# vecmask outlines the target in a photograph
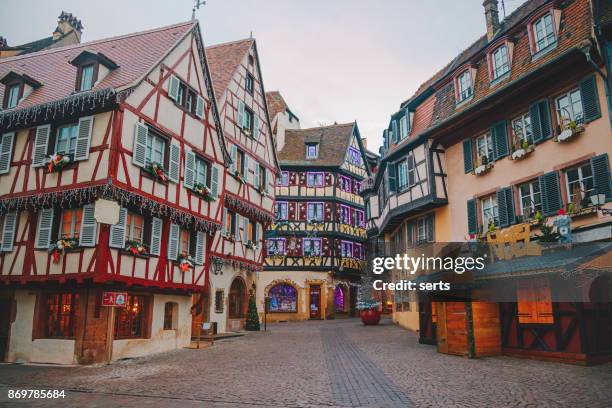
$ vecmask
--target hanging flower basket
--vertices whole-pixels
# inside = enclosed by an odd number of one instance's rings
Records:
[[[58,263],[60,259],[60,256],[64,254],[66,249],[72,249],[77,248],[79,243],[78,239],[74,238],[62,238],[57,241],[51,244],[49,251],[52,255],[53,259],[53,263]]]
[[[195,266],[195,262],[192,256],[180,256],[178,259],[178,265],[181,272],[187,272],[187,271]]]
[[[51,173],[61,171],[65,167],[72,162],[70,155],[55,154],[50,156],[49,155],[47,167],[48,173]]]
[[[193,190],[196,194],[203,198],[204,200],[208,202],[212,202],[216,200],[216,196],[213,195],[211,189],[207,186],[201,183],[195,183]]]
[[[126,244],[126,250],[130,252],[132,255],[136,256],[140,256],[147,255],[149,252],[148,246],[145,244],[135,241],[127,241]]]
[[[161,164],[156,162],[153,162],[148,165],[147,170],[153,177],[163,182],[167,182],[167,175],[166,171]]]

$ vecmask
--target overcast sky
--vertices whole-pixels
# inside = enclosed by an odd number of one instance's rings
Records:
[[[367,137],[369,150],[377,151],[382,141],[382,129],[387,126],[390,114],[397,110],[401,102],[411,96],[420,85],[486,31],[482,0],[207,0],[207,4],[195,14],[200,21],[206,45],[246,38],[252,33],[257,40],[266,90],[280,90],[291,108],[300,118],[303,127],[357,120],[362,136]],[[72,13],[82,20],[84,27],[83,42],[173,24],[191,18],[192,0],[106,0],[98,2],[79,0],[0,0],[0,34],[8,39],[9,45],[16,45],[49,36],[56,27],[57,17],[62,10]],[[505,0],[507,15],[524,0]]]

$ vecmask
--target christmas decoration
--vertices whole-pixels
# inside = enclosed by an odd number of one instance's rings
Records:
[[[132,255],[139,256],[148,254],[148,246],[145,244],[135,241],[127,241],[126,244],[126,250],[130,252]]]
[[[205,201],[210,202],[215,201],[217,197],[212,194],[212,192],[209,187],[201,183],[195,183],[193,190],[193,192],[202,197]]]
[[[251,331],[260,331],[260,323],[257,308],[255,296],[255,290],[251,288],[249,296],[249,303],[247,315],[246,326],[246,330]]]
[[[187,272],[189,269],[194,267],[195,263],[194,258],[188,255],[183,255],[178,258],[179,269],[183,272]]]
[[[166,182],[167,180],[166,171],[161,164],[156,162],[151,162],[147,167],[147,171],[153,176],[157,179],[163,181],[161,182]]]
[[[245,245],[247,249],[253,249],[253,250],[257,249],[257,245],[256,242],[249,240]]]
[[[63,155],[58,153],[58,154],[51,155],[48,159],[48,163],[47,168],[49,173],[59,171],[62,169],[72,161],[69,155]]]
[[[273,222],[275,218],[273,213],[266,212],[246,202],[234,195],[226,192],[225,195],[225,203],[229,210],[235,211],[255,219],[265,225]]]
[[[54,263],[58,263],[60,259],[60,255],[64,255],[65,249],[72,249],[78,247],[78,243],[79,243],[78,239],[72,238],[67,238],[63,237],[54,243],[50,244],[49,251],[52,255]]]

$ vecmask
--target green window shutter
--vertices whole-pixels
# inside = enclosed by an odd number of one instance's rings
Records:
[[[180,80],[174,75],[171,75],[169,80],[168,91],[168,96],[172,99],[176,101],[178,99],[179,91]]]
[[[237,169],[237,147],[234,145],[232,145],[231,148],[231,159],[232,161],[230,169],[232,173],[235,173]]]
[[[601,117],[596,80],[594,75],[592,75],[580,82],[580,89],[585,123],[588,123]]]
[[[514,207],[513,192],[511,187],[507,187],[497,191],[498,210],[499,212],[500,227],[507,227],[515,222],[515,212]]]
[[[465,173],[469,173],[473,170],[473,166],[472,143],[472,139],[468,138],[463,141],[464,164],[464,169]]]
[[[414,238],[415,222],[413,221],[409,221],[406,225],[407,243],[408,247],[412,247],[414,244]]]
[[[196,101],[196,116],[200,118],[203,118],[204,116],[204,108],[205,102],[204,98],[198,95]]]
[[[180,229],[179,225],[172,223],[170,226],[168,241],[167,258],[170,260],[177,260],[178,256],[179,248],[179,241]]]
[[[259,138],[260,133],[259,124],[259,119],[257,115],[254,115],[253,132],[253,138],[257,141]]]
[[[196,247],[195,258],[194,260],[197,265],[204,265],[205,259],[205,248],[206,238],[205,233],[201,231],[197,231],[196,236]]]
[[[245,108],[245,106],[244,102],[240,100],[238,103],[238,107],[237,124],[241,130],[244,126]]]
[[[562,202],[559,179],[557,172],[550,172],[539,177],[540,189],[542,196],[542,207],[544,216],[548,216],[555,215],[558,210],[562,208]]]
[[[51,130],[51,125],[44,125],[36,128],[36,132],[35,137],[34,146],[32,150],[33,154],[32,161],[32,167],[37,167],[44,166],[49,142],[49,138]]]
[[[178,143],[173,142],[170,144],[169,155],[169,167],[167,176],[168,180],[178,183],[179,179],[180,155],[180,151],[181,149]]]
[[[428,242],[434,242],[435,238],[435,216],[433,213],[428,215],[426,220],[427,230],[427,238]]]
[[[552,137],[552,129],[550,112],[547,100],[542,100],[531,105],[529,109],[534,143],[536,143],[548,138]]]
[[[53,207],[48,209],[41,209],[38,215],[37,232],[35,244],[35,248],[41,249],[42,248],[49,248],[51,240],[51,236],[54,216],[54,211]]]
[[[612,186],[610,174],[610,169],[608,155],[606,154],[602,154],[591,159],[591,164],[592,170],[595,189],[597,194],[605,194],[607,200],[612,199]]]
[[[397,192],[396,179],[396,167],[395,163],[389,163],[388,168],[388,173],[389,191],[393,193]]]
[[[132,156],[133,165],[134,164],[140,167],[145,167],[146,155],[147,140],[148,132],[148,127],[139,122],[135,124],[134,142]]]
[[[491,129],[494,146],[494,152],[495,160],[502,158],[508,155],[508,147],[507,128],[506,121],[502,121],[493,125]]]
[[[476,234],[478,231],[477,210],[476,201],[475,199],[471,199],[467,201],[467,210],[468,232],[470,234]]]
[[[386,128],[383,132],[383,145],[385,150],[387,150],[389,145],[388,136],[388,131]]]

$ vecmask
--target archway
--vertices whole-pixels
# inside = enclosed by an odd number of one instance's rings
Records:
[[[230,288],[229,296],[228,300],[229,304],[229,319],[240,319],[245,318],[246,314],[247,299],[246,298],[246,286],[242,278],[238,277],[234,279]]]

